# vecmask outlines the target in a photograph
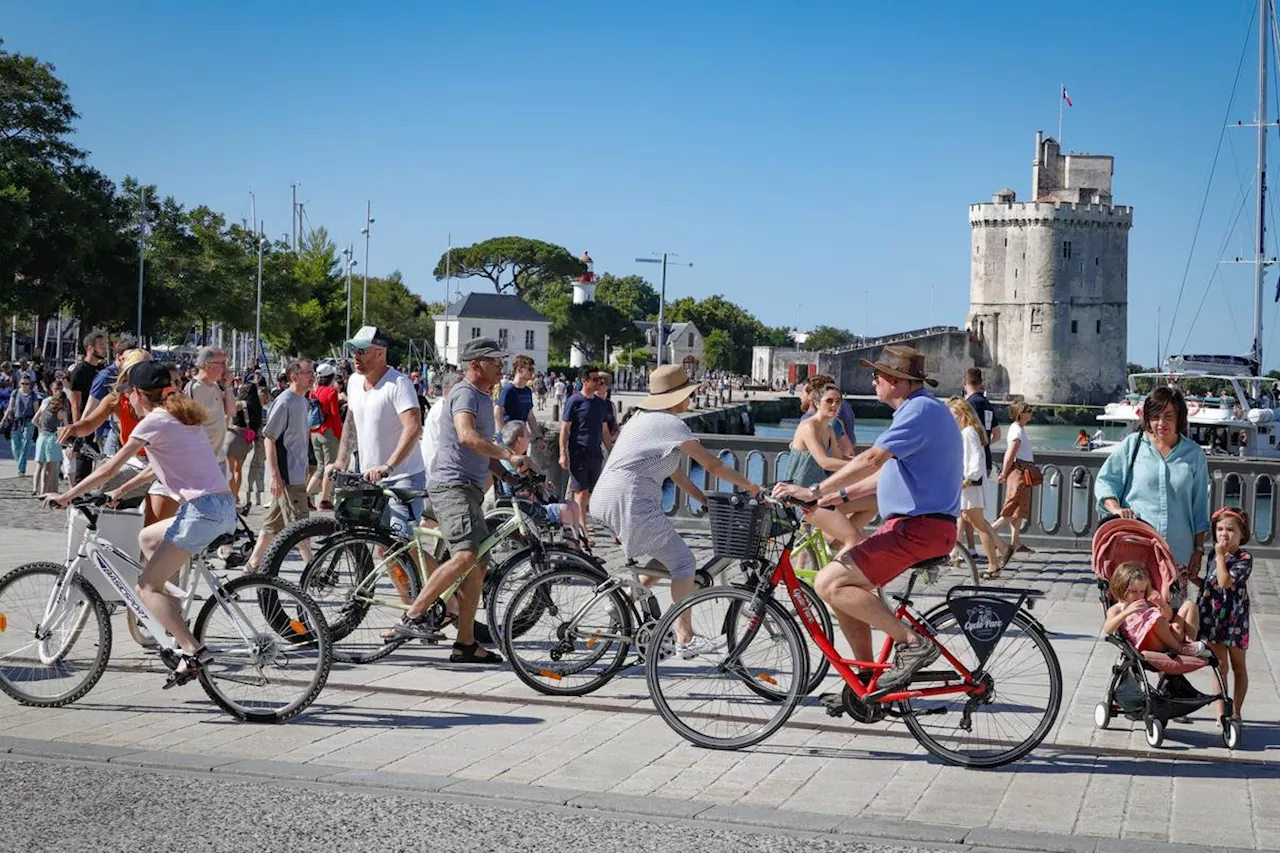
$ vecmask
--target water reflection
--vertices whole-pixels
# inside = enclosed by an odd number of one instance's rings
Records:
[[[736,455],[730,450],[726,449],[721,449],[718,454],[718,459],[724,464],[731,468],[736,469],[737,465]],[[719,478],[716,479],[716,491],[731,491],[735,488],[730,481]]]
[[[1254,537],[1260,541],[1266,542],[1270,539],[1272,530],[1272,514],[1274,491],[1274,482],[1270,476],[1262,475],[1255,480],[1255,489],[1254,510],[1252,514],[1252,522]]]

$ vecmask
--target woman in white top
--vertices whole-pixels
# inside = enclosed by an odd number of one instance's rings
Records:
[[[997,578],[1014,553],[1013,548],[1003,543],[985,516],[984,478],[986,474],[986,460],[985,447],[989,439],[971,405],[962,396],[953,396],[948,401],[948,406],[961,430],[964,449],[963,482],[961,486],[960,517],[958,521],[958,531],[962,532],[966,523],[978,532],[988,559],[988,569],[981,577],[989,580]]]
[[[997,531],[1006,523],[1010,524],[1011,534],[1011,545],[1016,552],[1032,553],[1032,549],[1020,543],[1020,531],[1022,520],[1030,516],[1031,508],[1032,486],[1025,481],[1024,467],[1034,462],[1033,448],[1024,427],[1032,418],[1032,408],[1024,402],[1016,402],[1010,408],[1011,426],[999,481],[1007,485],[1005,501],[999,517],[993,526]]]

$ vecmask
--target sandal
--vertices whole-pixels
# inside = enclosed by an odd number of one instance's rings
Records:
[[[465,645],[455,642],[450,657],[450,663],[502,664],[504,659],[500,655],[475,643]]]
[[[1030,554],[1035,552],[1032,548],[1020,544],[1017,549],[1017,553],[1026,553]]]

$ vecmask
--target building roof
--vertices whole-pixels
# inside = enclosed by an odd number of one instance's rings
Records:
[[[497,293],[474,292],[467,294],[447,308],[445,313],[434,318],[443,320],[446,314],[450,319],[461,318],[489,319],[549,323],[551,321],[517,296]]]
[[[696,331],[696,328],[690,320],[685,322],[671,323],[665,323],[667,338],[676,338],[683,334],[688,327],[692,326]],[[640,329],[645,332],[656,329],[658,323],[650,321],[634,321],[634,324]]]

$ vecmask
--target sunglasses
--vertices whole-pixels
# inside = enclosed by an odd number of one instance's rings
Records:
[[[369,350],[366,348],[354,348],[350,350],[351,355],[361,357],[365,355]]]

